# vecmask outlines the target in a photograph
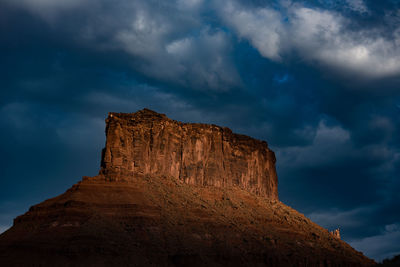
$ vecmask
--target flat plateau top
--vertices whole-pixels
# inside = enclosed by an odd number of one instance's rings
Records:
[[[165,114],[159,113],[146,108],[133,113],[127,113],[109,112],[106,120],[107,124],[113,120],[121,120],[126,121],[127,125],[132,124],[147,122],[158,122],[167,121],[178,125],[183,127],[212,129],[218,131],[224,132],[224,134],[234,136],[237,140],[242,141],[249,141],[261,145],[269,147],[267,141],[257,139],[243,134],[234,133],[230,128],[226,127],[222,127],[214,124],[196,123],[188,123],[182,122],[168,118]]]

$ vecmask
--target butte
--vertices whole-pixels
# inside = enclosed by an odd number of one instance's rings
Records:
[[[145,109],[134,113],[109,113],[106,123],[106,145],[103,149],[99,174],[94,177],[85,177],[63,194],[31,207],[28,212],[16,218],[12,227],[0,236],[0,266],[300,266],[317,267],[350,266],[373,266],[374,262],[301,214],[278,200],[278,181],[275,166],[275,155],[266,142],[234,133],[229,129],[214,125],[178,122],[158,113]]]

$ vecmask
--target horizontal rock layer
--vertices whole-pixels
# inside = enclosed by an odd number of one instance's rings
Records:
[[[275,167],[275,156],[273,151],[269,149],[267,143],[246,136],[233,133],[230,129],[208,124],[184,123],[169,119],[164,115],[145,109],[132,114],[122,113],[110,113],[106,121],[106,146],[103,152],[100,174],[111,180],[117,181],[130,180],[142,175],[162,175],[175,177],[188,184],[220,187],[233,186],[238,186],[250,192],[276,200],[278,199],[277,178]]]
[[[105,181],[101,179],[84,179],[63,194],[34,206],[25,214],[16,218],[13,227],[0,236],[0,266],[41,266],[45,267],[90,266],[184,266],[219,267],[223,266],[314,267],[370,267],[375,263],[353,249],[347,244],[312,222],[303,215],[280,202],[257,196],[237,187],[206,187],[187,184],[173,177],[144,176],[136,178],[134,182]]]

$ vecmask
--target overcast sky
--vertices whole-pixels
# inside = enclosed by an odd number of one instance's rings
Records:
[[[1,0],[0,9],[0,232],[10,227],[13,218],[27,211],[30,206],[62,193],[85,175],[95,176],[99,168],[101,151],[105,141],[104,120],[108,112],[133,112],[146,107],[181,121],[212,123],[229,127],[236,132],[265,140],[276,153],[280,199],[328,229],[340,228],[343,239],[368,256],[378,260],[400,253],[400,3],[396,0],[265,1],[259,0],[178,0],[174,1],[132,0]]]

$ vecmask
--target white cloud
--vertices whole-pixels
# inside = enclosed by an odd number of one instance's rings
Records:
[[[345,75],[355,78],[354,75],[365,80],[381,78],[400,74],[400,28],[391,33],[391,38],[381,29],[352,29],[350,19],[335,11],[306,7],[286,1],[279,12],[271,8],[251,8],[241,5],[235,1],[231,1],[227,4],[219,5],[221,16],[227,25],[233,28],[239,36],[248,40],[260,53],[263,57],[279,62],[285,55],[289,55],[290,51],[294,51],[311,64],[320,64],[334,71],[338,74]],[[361,12],[368,12],[364,2],[360,0],[347,0],[349,8]]]
[[[349,29],[350,21],[341,15],[335,12],[301,7],[295,7],[291,12],[290,34],[293,40],[293,49],[299,51],[302,57],[312,62],[317,62],[335,69],[342,74],[358,75],[367,80],[377,78],[399,74],[400,72],[400,50],[395,43],[400,39],[397,37],[393,40],[383,38],[384,33],[368,29],[354,30]]]
[[[149,53],[138,53],[137,48],[129,50],[132,55],[146,59],[137,68],[148,75],[185,86],[189,86],[193,88],[202,89],[227,90],[231,87],[238,86],[240,82],[239,76],[229,56],[230,46],[229,36],[225,33],[221,31],[212,31],[208,28],[203,28],[198,36],[186,36],[182,38],[174,39],[170,41],[166,38],[159,42],[160,47],[155,47],[151,48],[151,44],[147,49],[151,49]],[[133,47],[134,43],[128,46]],[[146,49],[145,45],[142,49]]]
[[[132,13],[132,20],[128,26],[120,29],[115,33],[114,42],[116,46],[134,55],[143,57],[150,56],[155,53],[158,53],[164,40],[173,29],[173,25],[170,24],[169,21],[160,16],[156,16],[150,12],[144,9],[137,9],[133,15]]]
[[[170,43],[166,45],[166,49],[169,54],[173,54],[178,56],[183,54],[187,54],[190,50],[191,46],[192,46],[193,38],[182,38],[184,39],[175,40]]]
[[[383,76],[389,76],[400,72],[400,51],[391,42],[386,40],[381,37],[371,37],[369,31],[349,32],[343,29],[345,19],[337,15],[331,14],[326,12],[322,13],[314,10],[306,9],[296,10],[296,15],[293,19],[292,35],[296,41],[296,49],[300,49],[303,57],[309,60],[315,60],[321,63],[335,68],[344,73],[348,71],[352,74],[357,74],[361,75],[365,78],[379,78]],[[325,18],[321,20],[321,15]]]
[[[90,0],[61,0],[57,1],[43,0],[19,0],[15,2],[5,0],[13,4],[30,11],[41,17],[54,27],[67,27],[66,32],[74,32],[72,38],[80,44],[103,52],[122,51],[126,53],[131,61],[131,67],[146,76],[176,85],[197,89],[212,90],[228,90],[233,87],[241,86],[240,78],[230,56],[231,48],[231,38],[229,34],[220,29],[204,24],[200,12],[203,7],[203,0],[179,0],[171,2],[132,0],[122,0],[112,4],[102,0],[98,1]],[[69,19],[75,13],[74,17],[78,17],[77,24]],[[65,23],[64,18],[68,19],[68,23]]]
[[[263,8],[251,10],[247,10],[236,3],[232,1],[227,3],[223,2],[222,15],[225,21],[235,29],[240,37],[248,39],[255,48],[257,48],[261,55],[267,58],[278,61],[282,58],[279,55],[282,44],[281,38],[284,33],[281,22],[281,16],[278,12],[268,8]]]
[[[290,20],[291,24],[288,30],[293,38],[292,45],[296,48],[305,52],[306,57],[320,57],[321,51],[320,53],[321,45],[328,44],[334,47],[335,40],[332,40],[334,36],[338,36],[340,34],[342,17],[337,18],[334,15],[327,11],[318,11],[308,8],[298,7],[291,10]]]
[[[113,37],[106,41],[106,45],[100,45],[96,42],[97,36],[102,33],[91,30],[85,32],[91,32],[88,42],[104,49],[123,50],[133,57],[132,64],[135,69],[151,77],[183,86],[198,89],[227,90],[236,86],[240,86],[240,78],[229,55],[231,43],[229,35],[221,30],[199,24],[196,18],[196,12],[182,12],[178,7],[165,4],[162,9],[153,10],[150,4],[138,1],[130,4],[131,16],[124,19],[113,31]],[[192,1],[184,4],[200,5],[202,1]],[[193,34],[192,30],[196,28],[196,34]]]
[[[240,85],[240,79],[234,66],[229,57],[231,42],[230,34],[222,28],[227,25],[241,38],[247,40],[264,57],[277,62],[281,62],[290,57],[294,52],[307,62],[325,67],[328,71],[360,80],[369,80],[400,75],[400,27],[389,32],[384,28],[354,28],[351,19],[336,11],[317,8],[282,0],[279,7],[245,5],[233,0],[222,2],[216,0],[212,6],[223,21],[220,27],[212,14],[205,16],[202,12],[206,7],[204,0],[178,0],[171,2],[132,0],[122,0],[112,5],[105,1],[83,0],[5,0],[11,4],[24,8],[52,23],[59,18],[60,22],[53,25],[75,27],[70,31],[75,33],[73,37],[95,49],[124,51],[131,56],[133,67],[149,76],[187,86],[225,89]],[[337,2],[357,12],[368,13],[368,9],[363,0],[342,0]],[[71,15],[73,11],[82,16],[78,26],[71,23],[61,23],[65,13]],[[219,56],[211,50],[218,51]]]

